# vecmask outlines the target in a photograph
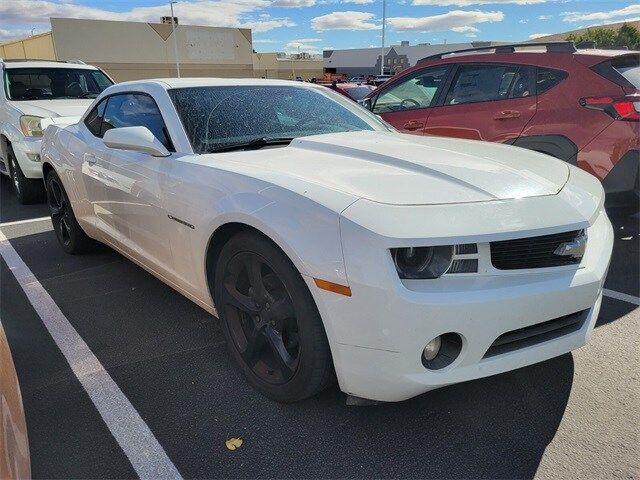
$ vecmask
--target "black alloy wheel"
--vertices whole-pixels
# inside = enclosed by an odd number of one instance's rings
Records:
[[[66,195],[63,190],[58,178],[50,178],[48,184],[48,201],[53,227],[59,241],[63,247],[68,247],[71,242],[71,222],[69,216],[71,212]]]
[[[48,173],[46,180],[46,188],[47,200],[50,211],[52,224],[57,238],[60,244],[65,252],[71,254],[79,253],[89,251],[95,247],[96,242],[87,236],[77,221],[65,190],[59,177],[53,170]]]
[[[242,252],[235,255],[228,264],[223,284],[223,307],[227,316],[231,335],[238,350],[244,361],[258,377],[268,383],[281,384],[291,379],[298,366],[300,351],[298,325],[292,301],[286,288],[264,259],[254,252]]]
[[[231,238],[222,248],[216,264],[213,289],[215,303],[229,350],[250,384],[266,396],[281,402],[293,402],[313,395],[326,387],[334,378],[333,364],[323,324],[314,301],[303,278],[289,259],[271,240],[254,231],[244,231]]]

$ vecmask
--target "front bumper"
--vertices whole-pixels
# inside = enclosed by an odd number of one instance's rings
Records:
[[[42,168],[42,164],[40,160],[40,150],[42,139],[41,137],[24,137],[19,140],[11,142],[12,147],[18,163],[25,177],[31,179],[43,178]]]
[[[379,258],[366,258],[370,246],[348,228],[343,229],[343,238],[345,261],[352,297],[343,297],[315,289],[314,293],[330,342],[338,379],[342,390],[356,396],[383,401],[400,401],[439,387],[504,372],[542,361],[571,351],[585,344],[598,316],[604,283],[613,245],[613,229],[602,207],[587,226],[589,242],[580,266],[558,267],[498,273],[447,275],[435,280],[400,281],[387,250],[374,247],[373,251],[383,251]],[[502,334],[585,310],[585,320],[577,331],[485,359],[485,354],[494,341]],[[435,337],[448,332],[458,333],[462,338],[462,350],[453,363],[440,370],[428,370],[422,363],[421,357],[425,344]],[[384,243],[393,239],[379,239]]]

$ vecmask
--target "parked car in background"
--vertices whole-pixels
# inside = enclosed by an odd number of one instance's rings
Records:
[[[0,60],[0,153],[0,173],[10,176],[17,196],[21,203],[31,203],[44,200],[44,192],[40,159],[40,146],[43,130],[50,124],[64,125],[76,122],[96,97],[113,82],[105,73],[95,67],[78,62]]]
[[[330,88],[352,100],[356,101],[360,101],[366,97],[374,90],[375,90],[375,86],[366,84],[358,83],[343,83],[333,82],[332,84],[323,84]]]
[[[609,197],[637,209],[640,148],[640,52],[597,50],[577,50],[571,42],[556,43],[494,46],[441,54],[423,59],[415,67],[405,70],[368,97],[367,106],[402,132],[426,135],[438,135],[506,143],[545,153],[582,168],[600,179]]]
[[[507,371],[563,354],[584,345],[595,323],[602,299],[602,287],[612,251],[613,231],[603,207],[604,191],[596,178],[565,162],[532,151],[483,142],[399,134],[367,110],[320,85],[272,80],[182,78],[121,83],[104,91],[78,124],[46,129],[41,151],[52,221],[60,246],[70,254],[90,248],[94,239],[110,245],[219,318],[230,352],[251,385],[278,401],[296,401],[319,392],[336,376],[342,390],[353,396],[382,401],[403,400],[438,387]]]
[[[386,82],[390,79],[394,77],[393,75],[379,75],[374,77],[371,81],[372,85],[379,86]]]
[[[25,414],[18,380],[10,349],[1,321],[0,322],[0,479],[20,480],[31,478],[30,456]]]

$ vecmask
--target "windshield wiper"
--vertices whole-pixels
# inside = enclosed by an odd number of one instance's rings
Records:
[[[225,152],[237,150],[253,150],[262,148],[266,146],[283,145],[289,145],[294,138],[290,137],[260,137],[247,142],[242,142],[210,149],[209,152],[214,153],[221,152]]]

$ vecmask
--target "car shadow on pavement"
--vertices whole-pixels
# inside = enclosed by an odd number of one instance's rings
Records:
[[[20,204],[17,198],[10,178],[0,173],[0,223],[19,221],[28,219],[41,217],[49,215],[49,210],[46,202],[30,205],[24,205]]]

